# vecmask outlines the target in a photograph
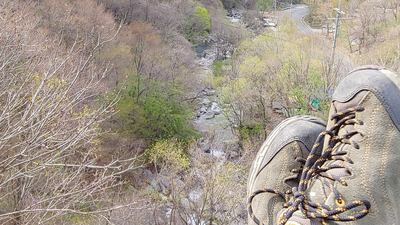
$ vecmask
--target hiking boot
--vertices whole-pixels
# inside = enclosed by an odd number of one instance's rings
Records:
[[[358,68],[341,81],[334,93],[330,111],[330,118],[328,122],[324,147],[321,157],[314,163],[306,162],[298,189],[294,193],[295,198],[288,203],[289,207],[280,214],[279,223],[284,224],[308,225],[329,224],[361,224],[365,225],[380,224],[400,224],[400,165],[400,77],[395,73],[381,67],[368,66]]]
[[[302,168],[319,133],[325,130],[325,122],[317,118],[309,116],[295,116],[282,121],[271,133],[263,144],[253,162],[250,172],[248,180],[247,194],[249,198],[249,224],[261,224],[257,221],[261,221],[265,224],[276,224],[277,220],[277,213],[282,209],[282,205],[287,201],[290,196],[290,192],[293,187],[297,187],[299,181]],[[270,192],[279,191],[280,195],[265,193],[264,188],[272,188]],[[256,196],[252,193],[258,190],[263,190]],[[320,147],[319,155],[323,149]]]

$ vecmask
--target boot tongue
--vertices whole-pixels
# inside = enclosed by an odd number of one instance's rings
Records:
[[[340,112],[353,107],[357,106],[364,97],[369,91],[361,91],[349,101],[345,102],[341,102],[335,101],[332,103],[332,107],[335,107],[335,112]],[[350,171],[346,168],[335,168],[327,171],[327,173],[333,176],[338,177],[343,177],[351,175]],[[351,145],[342,143],[338,143],[334,148],[332,153],[340,151],[348,151],[351,149]],[[341,127],[338,133],[339,136],[342,136],[355,129],[353,124],[348,124],[350,125],[345,125]],[[325,163],[324,166],[335,165],[343,165],[343,160],[332,160]],[[327,197],[329,195],[330,189],[327,185],[323,185],[323,189]],[[356,140],[361,138],[361,134],[356,134],[349,138],[353,140],[356,139]],[[333,185],[334,181],[329,179],[329,182]]]
[[[360,91],[359,93],[355,95],[352,99],[346,102],[343,102],[335,101],[331,104],[335,107],[336,112],[341,112],[350,108],[353,108],[357,106],[366,96],[369,92],[370,91]],[[355,130],[354,124],[350,124],[341,127],[338,133],[338,135],[344,135],[351,131]],[[349,138],[352,140],[358,141],[356,140],[361,140],[362,138],[361,134],[358,133]],[[351,146],[347,144],[342,147],[344,148],[339,150],[350,150]]]
[[[288,185],[292,187],[298,187],[300,180],[301,176],[301,172],[300,172],[296,174],[294,172],[293,176],[289,176],[284,179],[284,182]],[[302,153],[302,158],[305,159],[307,158],[310,152],[308,148],[301,142],[297,142],[300,149]],[[317,152],[313,159],[313,163],[314,162],[319,158],[320,154],[320,152]],[[297,168],[300,169],[304,169],[302,168]],[[299,165],[301,165],[300,163]]]
[[[341,177],[346,176],[350,176],[351,174],[347,168],[335,168],[327,171],[327,173],[332,175],[335,176]],[[350,150],[351,146],[352,145],[341,143],[339,144],[337,144],[332,153],[334,153],[340,151],[346,151]],[[350,124],[352,125],[347,125],[341,128],[338,135],[340,135],[342,136],[351,131],[354,130],[354,125]],[[341,160],[333,160],[329,162],[328,161],[327,165],[343,165],[343,161]]]

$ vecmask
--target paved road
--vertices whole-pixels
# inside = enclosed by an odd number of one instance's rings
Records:
[[[293,7],[284,11],[286,13],[290,13],[290,14],[298,29],[304,33],[313,33],[313,31],[306,25],[305,24],[303,19],[308,13],[308,7],[304,5],[294,5]],[[335,57],[334,55],[335,60],[334,67],[338,70],[337,74],[337,78],[340,79],[346,77],[349,71],[350,71],[356,67],[357,66],[348,59],[342,55],[336,50],[335,53]],[[325,42],[321,48],[326,49],[331,52],[332,50],[332,44],[334,43],[329,42]]]
[[[303,32],[304,33],[312,33],[312,29],[311,31],[304,23],[303,19],[308,13],[308,7],[304,5],[296,5],[286,11],[289,13],[290,13],[293,20],[296,24],[299,30]]]

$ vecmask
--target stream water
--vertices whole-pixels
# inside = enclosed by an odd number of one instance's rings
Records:
[[[237,144],[237,138],[233,133],[228,120],[224,114],[223,109],[220,105],[221,101],[219,97],[218,90],[215,90],[208,86],[204,86],[199,95],[200,98],[197,112],[194,121],[194,127],[202,136],[198,142],[200,149],[214,157],[218,157],[222,159],[222,164],[226,158],[233,157],[234,152],[230,151],[233,147],[234,150],[238,146],[232,147]],[[200,80],[206,79],[206,76],[213,73],[211,67],[214,61],[217,57],[217,43],[203,46],[196,48],[199,57],[197,61],[198,65],[202,67],[202,72],[198,74]]]
[[[198,84],[197,97],[196,101],[198,105],[192,122],[195,129],[202,135],[199,139],[197,144],[198,144],[200,151],[204,152],[204,157],[213,158],[217,160],[217,168],[212,169],[216,169],[225,164],[227,160],[239,157],[239,153],[240,149],[238,143],[238,139],[233,133],[228,120],[225,115],[223,106],[221,106],[221,96],[218,91],[213,89],[206,81],[207,77],[213,72],[211,68],[213,63],[217,58],[217,41],[209,41],[207,45],[200,45],[196,47],[197,57],[197,63],[201,68],[200,72],[197,75],[200,81]],[[188,194],[188,198],[192,201],[202,201],[201,198],[202,194],[200,189],[193,188]],[[187,222],[190,225],[205,225],[206,222],[196,220],[196,215],[192,215]],[[167,218],[172,214],[172,205],[167,204],[165,209]],[[168,199],[165,195],[163,198]],[[209,40],[213,40],[211,36]]]

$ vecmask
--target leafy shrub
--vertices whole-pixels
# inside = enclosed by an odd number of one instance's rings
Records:
[[[260,134],[264,132],[264,127],[262,123],[260,122],[250,122],[246,124],[239,127],[238,130],[239,128],[240,139],[243,140],[249,140],[252,136]]]
[[[149,149],[147,151],[145,155],[146,159],[150,162],[154,164],[154,166],[159,167],[163,169],[166,168],[176,170],[182,170],[188,168],[190,164],[188,156],[186,149],[186,144],[182,142],[175,138],[170,138],[172,139],[158,141]]]
[[[195,130],[189,126],[188,121],[190,118],[191,114],[186,105],[178,103],[172,99],[161,96],[148,97],[140,111],[140,116],[137,120],[136,127],[137,125],[137,133],[141,136],[152,141],[174,137],[180,140],[189,140],[191,137],[196,135]]]
[[[186,27],[186,38],[191,42],[195,44],[199,44],[203,42],[208,37],[209,33],[211,27],[210,20],[207,9],[203,7],[199,6],[197,6],[193,15],[188,20]]]
[[[215,60],[212,65],[211,67],[215,76],[224,76],[226,72],[227,69],[226,68],[232,67],[231,60],[227,59],[225,60]]]
[[[133,134],[145,140],[148,145],[154,143],[159,140],[162,140],[174,137],[182,141],[187,141],[194,137],[198,136],[197,132],[191,126],[189,122],[192,115],[188,105],[180,102],[179,101],[180,92],[172,87],[166,88],[160,83],[152,82],[146,95],[141,95],[138,101],[135,85],[130,84],[130,88],[124,91],[118,105],[120,111],[117,120],[121,125],[121,131],[127,134]]]

